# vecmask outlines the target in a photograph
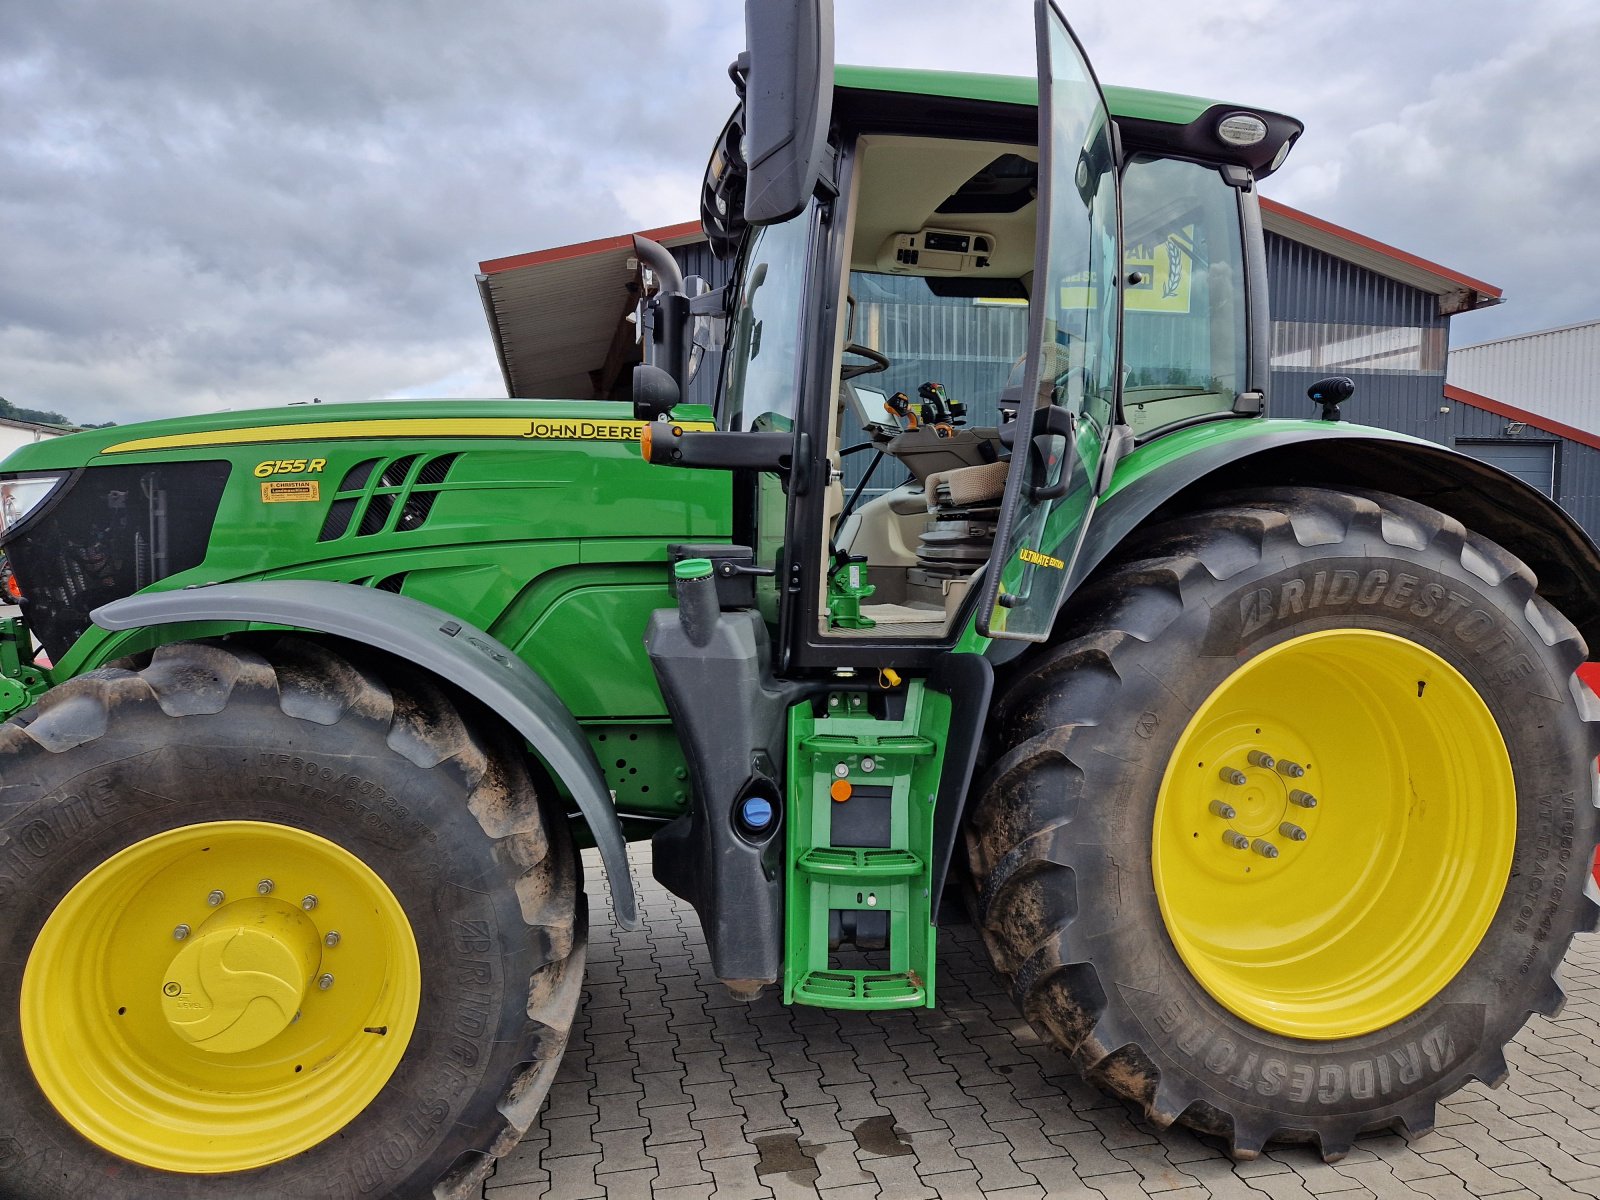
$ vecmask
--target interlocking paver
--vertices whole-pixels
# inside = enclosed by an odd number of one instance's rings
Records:
[[[1130,1106],[1097,1090],[1028,1027],[987,967],[980,938],[969,925],[941,931],[940,1012],[855,1013],[782,1006],[770,991],[751,1004],[736,1001],[715,981],[692,908],[661,890],[636,849],[634,863],[646,929],[617,931],[604,886],[593,886],[590,955],[582,1008],[545,1109],[521,1145],[502,1159],[484,1187],[487,1200],[634,1200],[881,1200],[1073,1198],[1077,1200],[1347,1200],[1434,1197],[1440,1200],[1600,1200],[1600,934],[1575,938],[1564,979],[1570,1002],[1556,1019],[1536,1018],[1508,1054],[1511,1073],[1501,1089],[1473,1083],[1440,1106],[1436,1128],[1410,1139],[1395,1133],[1366,1134],[1340,1164],[1324,1165],[1309,1146],[1276,1147],[1253,1161],[1233,1163],[1218,1140],[1179,1128],[1159,1130]]]

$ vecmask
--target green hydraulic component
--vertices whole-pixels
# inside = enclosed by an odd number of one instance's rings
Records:
[[[870,629],[876,625],[876,621],[861,614],[861,603],[875,592],[875,586],[869,583],[867,565],[862,562],[849,562],[830,573],[828,580],[827,601],[830,625],[836,628],[857,629]]]
[[[50,686],[48,676],[32,663],[32,638],[21,618],[0,619],[0,719],[4,719],[29,705]]]
[[[785,1003],[868,1010],[935,1006],[935,939],[930,891],[934,810],[951,708],[949,698],[913,679],[902,691],[870,697],[860,691],[830,693],[823,717],[807,702],[790,710],[787,821]],[[861,928],[864,921],[887,933],[887,967],[876,970],[843,969],[830,958],[830,926]],[[900,716],[875,716],[874,708]]]

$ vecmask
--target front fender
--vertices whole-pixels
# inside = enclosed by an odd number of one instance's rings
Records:
[[[578,723],[548,683],[514,653],[489,634],[441,610],[395,593],[326,581],[288,580],[223,584],[179,591],[139,594],[113,602],[91,613],[96,626],[116,631],[187,622],[255,622],[296,628],[348,639],[395,655],[466,691],[506,720],[530,745],[556,778],[570,791],[593,836],[609,879],[618,925],[629,930],[640,926],[621,825],[599,765]]]

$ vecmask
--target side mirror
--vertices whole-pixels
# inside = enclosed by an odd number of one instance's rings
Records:
[[[781,222],[798,214],[809,200],[823,160],[831,108],[833,57],[832,0],[746,0],[745,13],[748,50],[734,66],[735,77],[743,73],[743,102],[744,218],[752,226]]]

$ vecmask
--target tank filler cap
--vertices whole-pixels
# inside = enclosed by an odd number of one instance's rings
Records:
[[[687,558],[679,561],[674,565],[674,576],[679,580],[696,580],[713,576],[713,562],[708,558]]]
[[[764,832],[772,823],[775,815],[773,804],[768,798],[761,796],[752,796],[744,800],[740,808],[740,820],[747,829],[755,833]]]

